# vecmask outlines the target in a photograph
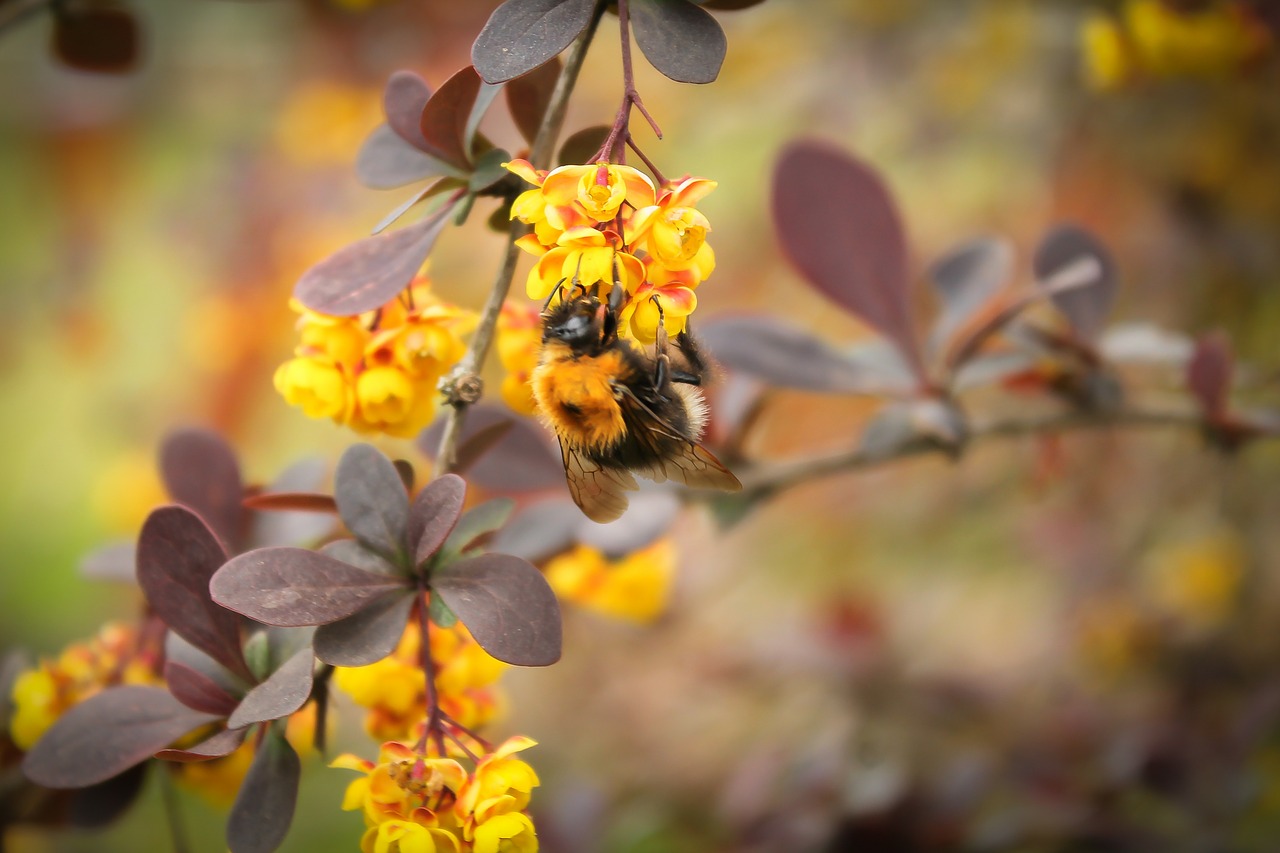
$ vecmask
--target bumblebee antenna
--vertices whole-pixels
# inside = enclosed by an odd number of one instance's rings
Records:
[[[542,308],[543,314],[549,309],[551,302],[555,299],[557,295],[562,295],[563,287],[566,278],[562,278],[553,289],[545,301]]]

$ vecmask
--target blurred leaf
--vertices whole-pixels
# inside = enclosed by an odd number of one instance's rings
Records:
[[[401,575],[401,569],[376,552],[371,550],[354,539],[338,539],[327,543],[319,549],[319,553],[364,570],[391,576]]]
[[[244,487],[235,451],[222,437],[213,431],[201,429],[181,429],[168,434],[160,447],[159,460],[160,473],[166,489],[173,502],[186,506],[202,518],[218,536],[229,551],[239,551],[243,546],[245,518],[242,502]]]
[[[311,693],[315,657],[309,644],[297,651],[265,680],[251,689],[243,698],[227,721],[228,728],[241,728],[255,723],[283,718],[296,711],[305,704]]]
[[[760,4],[764,0],[702,0],[699,4],[704,8],[728,11],[745,9]]]
[[[416,479],[416,472],[412,463],[406,459],[394,459],[393,464],[399,476],[407,496],[413,495]]]
[[[139,33],[136,18],[128,10],[111,6],[59,3],[54,6],[53,50],[60,60],[71,67],[84,71],[119,73],[130,71],[136,64],[139,53]]]
[[[727,40],[718,22],[706,11],[688,0],[631,0],[629,7],[636,42],[650,63],[665,76],[678,82],[702,84],[714,81],[718,75],[726,53]]]
[[[1224,420],[1229,408],[1229,398],[1234,370],[1234,360],[1230,342],[1222,332],[1214,332],[1198,340],[1192,355],[1187,365],[1186,376],[1187,387],[1209,419],[1214,420]]]
[[[455,527],[461,515],[466,491],[466,483],[461,477],[454,474],[447,474],[434,480],[422,489],[414,500],[409,512],[408,531],[409,542],[414,551],[414,563],[419,567],[442,547]]]
[[[214,599],[225,607],[268,625],[291,627],[325,624],[351,615],[385,593],[406,586],[404,579],[366,571],[312,551],[289,547],[272,547],[249,552],[232,559],[215,574],[210,586]]]
[[[256,547],[275,545],[308,545],[331,535],[337,526],[336,505],[331,496],[317,492],[326,481],[329,469],[328,461],[317,457],[302,459],[288,466],[257,496],[277,494],[290,494],[303,496],[314,509],[287,510],[276,508],[251,513],[249,543]],[[318,511],[322,504],[325,510]]]
[[[487,83],[500,83],[522,76],[547,62],[567,48],[587,27],[594,13],[597,0],[508,0],[494,11],[473,44],[471,55],[474,68]]]
[[[968,437],[967,422],[962,412],[950,401],[937,398],[923,398],[886,405],[867,425],[859,444],[860,451],[876,461],[891,458],[916,445],[925,444],[954,452],[958,451]]]
[[[212,601],[209,591],[210,580],[226,560],[226,553],[203,521],[186,507],[166,506],[153,511],[145,522],[139,539],[137,572],[138,580],[151,607],[172,631],[235,673],[247,675],[247,666],[242,655],[239,622],[234,615]]]
[[[164,668],[164,678],[172,695],[189,708],[220,717],[227,717],[236,707],[239,701],[212,678],[196,669],[178,661],[166,661]]]
[[[941,297],[942,309],[933,329],[933,341],[936,348],[944,348],[949,339],[973,317],[987,302],[995,297],[1011,278],[1014,261],[1014,251],[1011,243],[1005,238],[986,237],[969,241],[950,251],[937,261],[929,271],[928,277]]]
[[[270,512],[287,511],[337,514],[336,500],[331,496],[319,493],[261,493],[244,497],[243,506],[250,509]]]
[[[509,110],[518,130],[527,143],[532,145],[550,103],[551,97],[563,66],[556,57],[527,73],[512,79],[506,85],[505,98]]]
[[[466,473],[486,453],[502,440],[512,429],[514,425],[514,420],[506,420],[495,423],[473,432],[458,448],[455,455],[454,470],[460,474]]]
[[[491,655],[510,664],[526,666],[543,666],[555,663],[561,656],[561,626],[559,606],[554,593],[540,572],[524,559],[502,554],[486,554],[444,566],[432,574],[431,587],[466,626],[478,643]]]
[[[609,126],[598,125],[585,128],[570,135],[561,146],[557,162],[561,164],[584,164],[592,162],[604,144],[610,132]]]
[[[511,498],[502,497],[487,501],[474,507],[462,516],[446,540],[441,550],[446,556],[461,554],[474,544],[477,539],[500,528],[510,516],[516,504]]]
[[[137,799],[144,785],[148,765],[145,761],[120,774],[97,784],[72,792],[68,802],[67,821],[71,827],[78,829],[100,829],[110,824],[122,815]]]
[[[238,749],[243,743],[248,732],[247,727],[237,729],[224,729],[203,741],[188,748],[171,748],[157,751],[156,758],[183,763],[198,762],[226,756]]]
[[[387,125],[378,126],[366,139],[357,155],[356,164],[356,176],[361,183],[373,189],[391,189],[431,177],[442,175],[456,178],[462,176],[464,172],[416,148],[404,140]]]
[[[648,546],[669,531],[680,511],[681,503],[670,489],[653,489],[643,491],[631,497],[627,512],[621,517],[611,522],[601,524],[588,521],[579,514],[577,537],[578,541],[602,552],[610,558],[619,558]]]
[[[560,455],[547,432],[531,418],[515,417],[510,411],[495,405],[481,403],[470,410],[461,429],[459,447],[465,449],[472,440],[499,424],[511,423],[511,428],[465,469],[469,482],[485,490],[503,492],[523,492],[564,487],[564,470]],[[439,419],[416,440],[417,448],[433,459],[439,446],[445,420]]]
[[[514,176],[501,165],[513,159],[511,154],[503,149],[495,148],[486,152],[477,159],[474,171],[469,182],[468,189],[473,194],[479,194]]]
[[[371,445],[357,444],[348,448],[340,459],[335,476],[335,495],[340,517],[354,536],[364,544],[396,562],[404,555],[408,546],[409,499],[397,468],[387,457]]]
[[[80,573],[87,578],[98,580],[108,580],[132,583],[136,581],[136,545],[129,540],[107,544],[91,552],[83,558],[80,564]]]
[[[433,92],[426,80],[416,73],[408,70],[398,70],[390,75],[384,89],[383,105],[388,127],[400,138],[420,151],[428,152],[429,148],[420,128],[423,112]]]
[[[516,512],[507,524],[496,533],[492,543],[493,550],[537,562],[563,552],[573,545],[582,523],[582,514],[568,497],[539,501]],[[630,518],[629,513],[622,518]]]
[[[864,393],[874,383],[864,370],[806,331],[766,315],[719,318],[701,327],[700,338],[720,365],[754,376],[780,387],[831,393]]]
[[[50,789],[80,788],[106,780],[145,760],[175,740],[201,726],[216,721],[215,716],[195,711],[182,704],[163,688],[131,685],[109,688],[70,708],[41,738],[23,760],[23,772],[33,781]]]
[[[426,219],[393,232],[363,239],[340,250],[309,269],[296,284],[293,295],[306,307],[316,312],[339,316],[353,316],[376,309],[395,297],[412,283],[446,224],[454,204],[449,204]]]
[[[300,768],[299,758],[293,748],[273,727],[259,747],[230,812],[227,828],[227,844],[232,853],[270,853],[280,846],[288,832],[296,805]]]
[[[460,170],[470,171],[471,157],[466,138],[467,123],[478,97],[482,83],[474,68],[468,66],[453,74],[428,101],[421,115],[420,128],[425,152]]]
[[[897,208],[882,181],[871,167],[834,148],[815,142],[795,142],[783,151],[775,170],[773,186],[773,218],[782,246],[796,268],[816,289],[866,322],[895,343],[923,383],[924,373],[909,303],[909,284],[906,240]]]
[[[337,666],[364,666],[383,659],[395,649],[403,632],[416,596],[409,588],[396,591],[376,600],[351,616],[319,627],[314,636],[315,655],[326,663]]]
[[[1067,224],[1055,227],[1042,241],[1036,251],[1033,262],[1033,268],[1038,281],[1045,282],[1056,277],[1064,270],[1085,259],[1092,259],[1096,265],[1092,274],[1096,281],[1092,286],[1067,290],[1053,296],[1053,301],[1068,319],[1077,335],[1086,342],[1093,342],[1101,332],[1116,294],[1117,282],[1114,263],[1108,250],[1096,237],[1078,226]]]
[[[462,136],[462,146],[469,159],[477,152],[476,138],[479,127],[485,115],[502,88],[502,84],[492,84],[481,81],[480,87],[467,119]],[[508,153],[503,159],[512,159]]]
[[[447,606],[439,595],[432,595],[429,599],[429,607],[428,614],[431,621],[438,626],[444,628],[449,628],[455,625],[458,621],[456,614]]]
[[[449,188],[456,188],[457,183],[446,178],[433,182],[416,192],[381,219],[371,231],[371,235],[376,236],[398,220],[413,207],[429,197]]]

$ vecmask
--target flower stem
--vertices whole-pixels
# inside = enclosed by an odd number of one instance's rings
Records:
[[[418,742],[417,751],[421,753],[425,751],[429,740],[434,738],[438,753],[442,757],[446,755],[442,725],[442,716],[435,676],[435,666],[430,647],[428,591],[423,583],[416,608],[418,615],[420,631],[420,658],[425,680],[426,702],[426,717],[424,730]]]
[[[633,106],[639,110],[659,139],[663,137],[662,130],[644,106],[635,84],[631,48],[629,4],[628,0],[617,0],[621,45],[624,91],[623,99],[608,136],[594,159],[601,162],[623,163],[625,159],[625,144],[630,141],[629,127],[631,110]],[[633,143],[632,148],[638,152]]]
[[[515,241],[525,233],[528,227],[516,220],[512,220],[504,256],[470,345],[463,358],[441,385],[451,409],[447,413],[433,474],[438,477],[450,472],[456,463],[457,444],[467,409],[481,398],[482,386],[478,374],[490,350],[498,318],[511,286],[519,254]],[[597,5],[588,27],[569,50],[531,149],[530,160],[534,168],[547,168],[563,124],[569,97],[574,88],[589,45],[597,29],[606,5],[602,0]]]

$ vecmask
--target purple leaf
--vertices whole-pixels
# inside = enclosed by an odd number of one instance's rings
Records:
[[[80,4],[55,7],[53,46],[54,52],[61,61],[75,69],[94,72],[121,73],[130,71],[136,63],[139,51],[139,36],[137,23],[133,15],[124,9]]]
[[[500,528],[510,516],[515,504],[513,499],[504,497],[490,500],[474,507],[462,516],[441,549],[447,554],[455,555],[464,552],[480,538]]]
[[[553,59],[524,74],[511,80],[506,85],[505,98],[514,122],[523,138],[532,145],[550,102],[553,91],[563,66],[558,59]]]
[[[406,142],[384,123],[373,130],[363,143],[356,160],[356,176],[361,183],[373,189],[392,189],[434,176],[446,175],[456,177],[461,174],[458,170]]]
[[[222,717],[228,716],[237,706],[238,700],[212,678],[194,668],[180,662],[171,660],[166,662],[164,669],[164,676],[170,691],[179,701],[194,710]]]
[[[161,750],[155,754],[157,758],[183,763],[206,761],[228,755],[241,746],[248,732],[247,727],[238,729],[224,729],[203,741],[186,749],[172,748]]]
[[[467,66],[457,72],[446,81],[427,103],[421,115],[420,128],[424,143],[423,151],[459,169],[469,171],[471,166],[471,158],[467,143],[467,123],[480,91],[481,80],[473,67]]]
[[[280,846],[288,832],[295,811],[300,773],[300,761],[294,749],[280,733],[272,729],[260,745],[232,807],[227,826],[227,844],[232,853],[271,853]]]
[[[448,538],[461,516],[466,487],[465,480],[454,474],[447,474],[428,484],[416,497],[411,507],[408,525],[409,539],[413,546],[415,555],[415,565],[420,565],[436,553]]]
[[[588,127],[575,132],[568,137],[560,147],[557,162],[564,164],[584,164],[592,161],[603,146],[612,128],[602,125]]]
[[[248,670],[243,658],[238,619],[231,613],[214,603],[209,594],[210,580],[226,560],[226,553],[213,534],[199,517],[184,507],[166,506],[153,511],[145,522],[139,539],[137,573],[139,582],[152,608],[172,631],[235,673],[246,676]]]
[[[428,150],[426,141],[422,135],[420,124],[423,111],[432,95],[430,87],[422,77],[413,71],[398,70],[389,77],[384,89],[383,105],[388,127],[407,143],[424,152]]]
[[[688,0],[633,0],[629,6],[636,42],[652,65],[665,76],[678,82],[705,84],[715,80],[723,63],[727,45],[725,34],[714,17]]]
[[[49,788],[80,788],[106,780],[143,761],[175,740],[201,726],[215,721],[217,717],[195,711],[182,704],[161,687],[123,686],[109,688],[74,706],[50,728],[25,757],[22,770],[32,781]]]
[[[364,544],[394,561],[405,554],[408,544],[409,499],[397,468],[384,454],[368,444],[357,444],[348,448],[340,459],[335,476],[335,497],[340,517],[354,536]]]
[[[507,0],[494,11],[473,44],[471,58],[475,69],[487,83],[501,83],[523,75],[547,62],[565,49],[590,23],[597,0]]]
[[[318,550],[321,554],[367,571],[390,576],[400,575],[400,569],[385,558],[353,539],[348,538],[337,540],[327,543]]]
[[[511,422],[513,427],[470,466],[467,472],[469,482],[485,490],[503,492],[523,492],[564,487],[563,463],[547,432],[532,419],[514,418],[509,411],[492,405],[480,404],[469,412],[461,431],[460,445],[465,446],[476,436],[498,423]],[[440,419],[421,434],[416,443],[425,454],[433,458],[438,448],[444,422]]]
[[[122,541],[103,546],[85,556],[80,563],[80,571],[85,577],[97,580],[106,580],[136,583],[136,545],[130,541]]]
[[[563,552],[573,545],[582,526],[582,513],[568,497],[542,500],[519,511],[496,533],[492,543],[494,551],[519,557],[536,562]],[[623,518],[631,517],[629,512]]]
[[[255,723],[283,718],[296,711],[304,705],[310,696],[313,680],[313,669],[315,658],[312,649],[310,645],[300,649],[265,680],[251,689],[244,697],[227,721],[228,728],[241,728]]]
[[[997,295],[1010,279],[1013,270],[1014,254],[1012,245],[1003,238],[986,237],[969,241],[944,255],[928,272],[928,277],[941,297],[942,309],[934,328],[933,339],[935,345],[941,347],[986,304]]]
[[[1086,342],[1093,342],[1101,332],[1117,292],[1117,280],[1114,262],[1108,250],[1094,235],[1077,226],[1068,224],[1056,227],[1043,239],[1034,256],[1033,266],[1037,279],[1043,282],[1055,277],[1059,272],[1085,259],[1092,259],[1097,263],[1096,283],[1090,287],[1072,290],[1055,295],[1052,300],[1068,319],[1079,338]]]
[[[427,219],[395,231],[363,239],[340,250],[309,269],[296,284],[293,295],[305,306],[316,312],[338,316],[354,316],[377,308],[394,298],[411,284],[446,224],[454,205],[450,203]]]
[[[561,657],[561,622],[559,606],[554,593],[540,572],[524,559],[502,554],[487,554],[449,564],[437,570],[431,577],[431,587],[466,626],[479,644],[491,655],[510,664],[526,666],[545,666],[556,662]]]
[[[823,294],[863,320],[896,344],[923,383],[924,371],[909,301],[909,278],[906,239],[897,208],[882,180],[870,166],[834,148],[820,143],[806,141],[791,144],[781,155],[773,178],[773,217],[783,249],[807,281]]]
[[[107,826],[121,816],[135,802],[143,787],[148,764],[143,762],[118,775],[91,786],[73,791],[68,798],[66,820],[75,829],[99,829]]]
[[[364,666],[382,659],[395,649],[402,635],[416,596],[408,590],[401,590],[380,598],[351,616],[319,627],[314,634],[315,655],[326,663],[337,666]]]
[[[182,429],[168,435],[161,446],[159,457],[160,472],[166,489],[173,502],[186,506],[202,518],[219,537],[228,550],[234,552],[242,548],[246,514],[241,504],[244,488],[237,458],[231,446],[217,433],[202,429]]]
[[[766,316],[718,318],[700,329],[700,338],[720,365],[762,379],[776,386],[828,393],[866,393],[875,383],[873,377],[819,339],[796,327]]]
[[[465,474],[490,450],[500,442],[514,427],[514,419],[496,422],[473,432],[460,444],[455,455],[454,470],[460,474]]]
[[[404,578],[372,573],[308,550],[288,547],[272,547],[249,552],[232,559],[215,574],[210,585],[214,600],[225,607],[268,625],[291,627],[325,624],[355,613],[369,602],[394,589],[405,586]]]
[[[1222,332],[1215,332],[1198,340],[1187,367],[1186,376],[1187,387],[1210,420],[1222,420],[1227,414],[1229,407],[1229,397],[1234,369],[1234,360],[1230,342]]]
[[[411,496],[414,492],[414,488],[416,480],[416,473],[411,462],[405,459],[395,459],[393,463],[406,494]]]

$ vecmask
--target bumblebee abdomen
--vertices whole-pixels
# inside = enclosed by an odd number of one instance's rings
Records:
[[[615,395],[614,380],[622,366],[616,353],[610,353],[594,358],[578,358],[552,351],[534,371],[531,377],[532,392],[539,409],[562,441],[578,449],[603,450],[619,444],[626,437],[626,428],[621,408]]]

